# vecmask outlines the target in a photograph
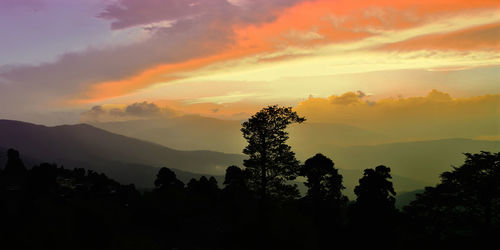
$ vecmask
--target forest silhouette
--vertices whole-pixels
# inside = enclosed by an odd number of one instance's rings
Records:
[[[72,168],[46,163],[26,168],[18,151],[9,148],[5,167],[0,170],[0,244],[3,249],[343,249],[481,249],[493,244],[500,233],[500,152],[465,153],[465,163],[441,174],[441,182],[433,187],[428,187],[409,204],[399,211],[395,206],[395,192],[393,187],[390,166],[367,166],[354,191],[357,198],[350,201],[343,193],[343,178],[332,160],[320,153],[310,157],[302,165],[286,142],[288,138],[287,125],[306,121],[289,108],[274,105],[264,108],[242,124],[242,133],[248,144],[243,153],[248,156],[241,166],[228,166],[221,186],[214,177],[205,176],[182,183],[172,170],[166,167],[159,169],[152,190],[138,190],[133,184],[124,185],[90,169]],[[307,193],[301,197],[294,180],[304,177]]]

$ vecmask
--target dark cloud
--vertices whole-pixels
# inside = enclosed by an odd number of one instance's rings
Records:
[[[97,114],[101,114],[105,112],[102,107],[103,106],[98,105],[100,106],[95,106],[91,108],[90,112],[92,112]]]
[[[86,117],[86,121],[98,121],[100,117],[101,116],[106,115],[107,112],[103,109],[103,107],[99,105],[100,106],[96,106],[92,107],[89,111],[82,112],[82,116]]]
[[[114,108],[109,110],[109,115],[113,116],[120,117],[126,116],[126,114],[122,109],[116,108]]]
[[[146,101],[142,102],[137,102],[126,106],[122,114],[117,111],[112,112],[117,109],[111,109],[109,112],[110,115],[116,114],[124,116],[141,117],[159,117],[159,116],[163,117],[168,116],[166,117],[172,116],[179,115],[179,112],[166,106],[164,107],[160,107],[152,102],[150,103]]]
[[[180,115],[180,112],[165,106],[166,107],[161,107],[154,103],[145,101],[143,102],[136,102],[132,104],[126,106],[122,108],[110,107],[106,108],[106,105],[102,106],[94,106],[89,110],[81,113],[80,120],[84,122],[101,122],[118,121],[140,119],[162,118],[175,116]]]
[[[155,104],[144,101],[145,102],[140,103],[138,102],[128,106],[125,109],[125,113],[129,115],[136,116],[152,116],[157,114],[160,112],[160,108]]]

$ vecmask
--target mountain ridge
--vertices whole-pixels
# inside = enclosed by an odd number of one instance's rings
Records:
[[[112,133],[86,124],[56,126],[52,127],[10,120],[0,120],[0,146],[7,148],[15,148],[27,155],[33,156],[41,161],[56,161],[62,163],[76,159],[115,161],[124,163],[143,164],[155,167],[167,166],[199,173],[223,173],[226,167],[230,165],[239,165],[245,159],[243,155],[230,154],[206,150],[188,151],[176,150],[153,143]]]

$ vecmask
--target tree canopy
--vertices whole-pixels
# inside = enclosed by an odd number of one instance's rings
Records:
[[[157,177],[154,183],[157,190],[163,191],[172,190],[176,190],[183,189],[185,184],[176,178],[176,174],[171,170],[165,167],[164,167],[159,170]]]
[[[422,232],[426,233],[428,238],[439,235],[440,239],[453,239],[460,242],[466,239],[484,238],[493,231],[500,232],[500,153],[483,152],[475,154],[465,153],[465,163],[459,167],[453,167],[453,171],[448,171],[441,174],[441,183],[433,187],[427,187],[422,194],[417,195],[417,199],[410,203],[404,210],[412,219],[414,224],[422,226]]]
[[[316,201],[332,201],[340,203],[345,201],[346,197],[342,195],[342,190],[345,188],[342,183],[343,176],[338,173],[338,169],[334,168],[334,164],[332,160],[325,156],[319,153],[314,156],[306,160],[304,165],[301,169],[301,175],[306,177],[307,181],[304,183],[308,188],[307,196]]]
[[[287,181],[294,180],[299,173],[300,165],[289,145],[285,144],[289,136],[285,130],[291,123],[302,123],[306,119],[300,116],[289,107],[280,107],[275,105],[266,107],[255,114],[247,121],[243,123],[242,131],[243,137],[247,140],[248,144],[242,152],[250,157],[244,161],[249,187],[257,192],[260,199],[265,199],[269,197],[283,199],[296,198],[299,194],[296,186],[288,184]]]
[[[355,187],[354,191],[357,196],[356,202],[360,207],[364,207],[372,209],[394,209],[395,199],[396,192],[394,190],[393,185],[391,181],[388,180],[392,178],[390,174],[390,168],[381,165],[373,169],[365,169],[363,177],[359,181],[359,185]]]

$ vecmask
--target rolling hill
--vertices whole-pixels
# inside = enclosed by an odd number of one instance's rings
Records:
[[[73,167],[83,167],[93,169],[107,174],[111,177],[123,182],[134,182],[139,185],[153,181],[150,177],[155,175],[158,167],[168,167],[196,173],[221,175],[225,172],[225,168],[230,165],[241,165],[244,155],[229,154],[210,151],[183,151],[171,149],[160,145],[112,133],[84,124],[49,127],[10,120],[0,120],[0,146],[4,148],[15,148],[21,152],[22,156],[27,156],[31,161],[46,162],[53,162]]]
[[[459,165],[463,163],[465,152],[476,153],[482,150],[487,151],[500,151],[500,141],[492,141],[454,138],[446,139],[398,142],[397,138],[380,133],[343,124],[315,123],[307,122],[294,125],[289,128],[290,137],[289,144],[302,162],[319,152],[328,156],[342,169],[360,170],[381,165],[386,165],[392,169],[393,174],[428,184],[438,183],[440,173],[450,170],[452,165]],[[246,145],[239,130],[241,126],[240,121],[228,121],[198,116],[183,116],[161,119],[127,121],[108,123],[98,123],[97,126],[116,133],[124,133],[125,135],[155,142],[169,147],[185,149],[207,149],[225,152],[240,153]],[[405,192],[414,190],[405,188]]]
[[[212,150],[222,152],[240,154],[245,145],[245,142],[240,131],[241,125],[240,121],[227,120],[229,121],[192,115],[157,119],[133,120],[117,122],[92,123],[93,126],[115,133],[159,144],[171,148],[182,150]]]
[[[116,134],[85,124],[50,127],[9,120],[0,120],[0,165],[3,165],[5,149],[12,147],[19,150],[27,166],[43,162],[52,162],[70,167],[82,167],[102,172],[123,183],[134,183],[140,187],[151,187],[159,167],[165,166],[174,169],[178,174],[180,179],[185,182],[192,178],[199,178],[202,174],[216,176],[220,182],[228,165],[242,165],[244,155],[222,153],[204,150],[194,151],[176,150],[153,143]],[[382,164],[391,167],[395,189],[398,193],[416,190],[438,182],[440,173],[451,170],[451,165],[459,165],[463,163],[463,152],[496,151],[500,150],[500,141],[483,141],[467,139],[451,139],[415,142],[391,143],[372,145],[343,147],[329,144],[330,139],[339,138],[352,138],[356,136],[375,138],[379,135],[368,132],[363,133],[353,127],[338,125],[327,125],[315,124],[303,130],[303,136],[297,136],[296,130],[291,129],[291,144],[298,157],[302,162],[316,152],[320,152],[331,158],[344,176],[345,193],[352,198],[354,187],[363,173],[363,169],[375,167]],[[197,131],[200,136],[176,129],[184,126],[179,125],[166,129],[172,136],[157,134],[157,140],[167,141],[171,138],[175,141],[182,141],[187,146],[193,139],[208,146],[212,142],[219,145],[225,145],[227,141],[236,140],[233,136],[241,137],[232,131],[220,132],[230,128],[237,129],[233,122],[220,127],[219,120],[209,118],[206,132]],[[147,125],[160,131],[166,121],[160,121],[156,124],[143,121],[107,124],[112,127],[122,126],[123,131],[135,126],[137,131],[142,131]],[[186,118],[184,128],[195,130],[199,117]],[[325,136],[323,141],[317,137],[314,131],[338,131]],[[326,143],[314,143],[308,139],[318,140]],[[304,133],[311,128],[310,135]],[[346,132],[343,136],[339,131]],[[237,147],[229,142],[232,147]]]

